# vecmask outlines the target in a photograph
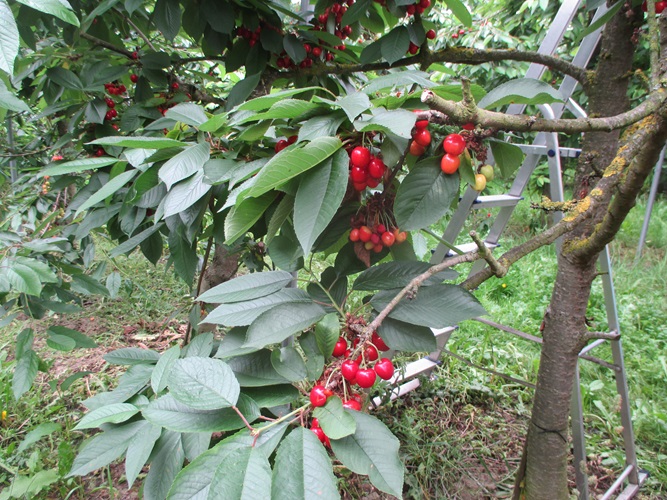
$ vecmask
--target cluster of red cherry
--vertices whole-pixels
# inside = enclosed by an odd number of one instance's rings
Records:
[[[388,229],[384,224],[377,224],[372,228],[366,225],[363,225],[357,228],[352,229],[349,236],[350,241],[355,242],[359,241],[363,243],[366,250],[377,253],[381,252],[384,247],[390,247],[395,244],[403,243],[407,238],[407,233],[396,228],[392,229]]]
[[[293,135],[285,139],[281,139],[275,144],[274,149],[275,153],[278,153],[290,145],[295,143],[297,141],[298,137],[297,135]]]
[[[414,4],[412,4],[405,6],[405,11],[408,16],[413,16],[417,14],[421,15],[430,7],[432,3],[431,0],[416,0]],[[377,3],[383,6],[386,6],[386,0],[373,0]]]
[[[127,90],[125,86],[121,84],[110,83],[106,83],[104,86],[107,93],[111,95],[115,95],[119,96],[124,94]],[[110,121],[117,117],[118,113],[115,108],[116,104],[114,100],[110,97],[106,97],[105,100],[108,109],[105,115],[105,120]],[[117,125],[113,128],[117,129]]]
[[[412,141],[410,144],[409,151],[411,155],[419,157],[425,153],[426,149],[431,143],[431,135],[428,129],[429,121],[427,120],[417,120],[412,131]]]
[[[362,191],[368,187],[373,188],[377,187],[384,177],[387,167],[381,159],[372,154],[368,148],[362,146],[358,146],[349,151],[350,161],[350,178],[354,188],[357,191]]]
[[[455,133],[456,134],[449,134],[443,141],[443,148],[445,153],[441,161],[441,169],[444,174],[453,174],[458,170],[460,163],[460,156],[466,148],[466,142],[463,136]]]

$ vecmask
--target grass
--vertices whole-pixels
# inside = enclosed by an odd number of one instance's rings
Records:
[[[137,256],[105,261],[106,242],[101,245],[101,260],[107,262],[107,272],[118,270],[125,280],[119,299],[90,299],[83,314],[30,322],[39,336],[52,321],[86,330],[104,347],[97,352],[77,351],[63,355],[45,348],[43,340],[37,343],[40,355],[51,362],[50,375],[40,375],[36,387],[14,403],[10,385],[14,337],[25,324],[16,324],[0,332],[0,409],[9,412],[0,429],[0,488],[6,488],[15,470],[32,479],[39,488],[25,496],[31,498],[137,498],[136,486],[130,493],[123,487],[121,467],[113,466],[86,478],[64,478],[83,435],[70,430],[83,411],[78,402],[92,393],[107,388],[116,373],[100,360],[104,351],[127,345],[149,345],[161,350],[180,337],[187,315],[188,289],[161,266],[153,267]],[[402,441],[401,453],[406,463],[406,499],[507,497],[510,492],[532,399],[532,390],[471,367],[456,358],[445,356],[432,379],[423,380],[420,389],[379,409],[380,416]],[[655,207],[643,258],[634,266],[635,250],[643,218],[645,201],[632,211],[611,249],[619,314],[640,466],[652,473],[642,492],[643,498],[660,498],[667,495],[667,378],[667,324],[664,319],[667,308],[667,201],[661,199]],[[494,320],[531,333],[537,332],[549,300],[556,269],[554,248],[545,248],[521,260],[503,280],[492,279],[475,292]],[[609,484],[624,462],[617,394],[611,371],[583,360],[580,364],[590,470],[600,478],[598,490]],[[469,360],[518,378],[535,381],[539,358],[539,346],[469,320],[454,333],[447,348]],[[526,208],[527,202],[519,206],[518,223],[508,228],[505,247],[522,241],[545,222]],[[597,330],[606,328],[601,286],[596,282],[590,301],[590,316]],[[340,482],[346,498],[358,498],[370,492],[367,483],[347,476]],[[59,382],[74,371],[89,370],[96,372],[65,390],[48,382],[55,372]],[[487,214],[479,214],[472,227],[483,230]],[[600,347],[594,355],[611,361],[608,347]],[[19,452],[19,444],[42,434],[40,438]]]

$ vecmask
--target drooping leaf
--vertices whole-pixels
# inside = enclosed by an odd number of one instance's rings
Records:
[[[189,102],[183,102],[167,110],[164,117],[171,119],[196,127],[208,121],[208,117],[201,106],[197,104]]]
[[[433,352],[436,348],[436,340],[433,332],[431,328],[404,322],[389,317],[384,319],[377,332],[380,336],[390,348],[403,352]]]
[[[622,4],[615,3],[601,16],[578,34],[576,42],[578,42],[585,37],[601,28],[614,17],[621,8]]]
[[[37,374],[40,360],[36,353],[31,349],[27,349],[23,354],[20,360],[18,360],[12,379],[12,389],[14,397],[17,401],[25,392],[29,390]]]
[[[465,5],[461,0],[444,0],[444,2],[447,6],[461,23],[467,27],[472,27],[472,17]]]
[[[356,427],[356,422],[348,412],[346,412],[339,397],[335,396],[329,398],[326,405],[314,409],[313,416],[318,419],[321,428],[330,439],[340,439],[355,433]]]
[[[414,298],[401,301],[388,315],[392,318],[413,324],[435,328],[440,328],[448,326],[453,326],[462,321],[470,319],[486,314],[485,310],[474,296],[460,286],[454,285],[439,284],[420,288]],[[376,311],[382,311],[396,294],[396,290],[386,290],[376,294],[370,302]]]
[[[151,238],[156,233],[161,229],[164,224],[165,223],[161,222],[152,226],[151,226],[128,239],[110,251],[109,256],[113,258],[128,252],[140,245]],[[161,238],[159,233],[157,237]]]
[[[157,352],[148,349],[136,348],[121,348],[104,355],[104,359],[111,364],[126,365],[149,364],[154,364],[159,360],[160,356]]]
[[[253,500],[271,498],[271,482],[272,478],[270,464],[265,454],[260,450],[253,447],[243,447],[235,450],[225,457],[216,470],[212,479],[208,496],[208,500]]]
[[[400,498],[402,495],[404,468],[398,455],[399,441],[384,424],[374,417],[365,413],[351,410],[346,411],[356,422],[356,430],[354,434],[331,442],[332,449],[337,458],[349,469],[359,474],[368,475],[371,482],[380,490]]]
[[[79,20],[74,13],[71,6],[67,0],[16,0],[21,3],[41,12],[52,15],[64,21],[77,27],[80,26]]]
[[[37,426],[26,434],[24,439],[21,442],[16,451],[20,453],[28,449],[44,437],[48,436],[62,429],[60,424],[52,422],[47,422]]]
[[[274,385],[280,385],[290,382],[277,372],[271,363],[271,351],[265,349],[257,352],[241,356],[228,360],[228,364],[232,369],[237,379],[242,387],[258,387]]]
[[[176,0],[156,0],[154,11],[154,20],[156,25],[168,41],[169,40],[173,40],[180,30],[181,24],[181,16],[180,3]]]
[[[115,146],[130,148],[155,149],[160,149],[180,147],[186,147],[188,144],[173,139],[157,137],[144,137],[138,136],[134,137],[122,136],[109,136],[111,137],[100,138],[88,143],[92,145]],[[88,160],[94,160],[93,158]]]
[[[209,289],[198,297],[197,301],[209,303],[226,303],[246,301],[262,297],[278,291],[283,288],[293,280],[291,273],[278,270],[243,275]]]
[[[327,313],[319,304],[311,303],[292,302],[279,305],[261,314],[250,326],[247,333],[245,347],[263,347],[270,344],[281,342],[290,336],[309,327],[323,317]]]
[[[210,154],[210,145],[206,142],[201,142],[182,151],[165,163],[160,169],[158,174],[160,179],[164,182],[168,190],[176,183],[194,174],[199,171],[203,171],[204,164],[209,160]]]
[[[357,91],[336,100],[336,104],[342,108],[350,121],[354,121],[360,114],[373,107],[367,94],[363,92]],[[360,1],[353,5],[355,6],[359,5]]]
[[[363,87],[363,91],[368,94],[372,94],[386,88],[397,87],[407,87],[415,84],[423,88],[429,88],[438,85],[429,80],[429,74],[421,71],[407,71],[403,70],[375,78]]]
[[[81,172],[87,170],[92,170],[111,165],[120,161],[115,158],[96,158],[95,157],[63,162],[49,166],[43,170],[40,175],[47,176],[65,175],[68,174]]]
[[[164,500],[175,477],[182,468],[185,456],[180,433],[165,430],[155,444],[152,454],[150,469],[143,486],[143,498],[146,500]]]
[[[332,354],[334,347],[340,336],[340,325],[338,319],[338,315],[335,313],[330,313],[325,316],[316,324],[314,332],[318,347],[321,353],[325,358],[329,358]]]
[[[158,394],[167,387],[168,378],[171,371],[171,368],[175,362],[180,356],[180,347],[176,345],[167,350],[161,355],[152,372],[151,377],[151,387],[156,394]]]
[[[256,198],[247,198],[241,204],[234,206],[225,219],[224,229],[225,235],[225,243],[230,244],[234,243],[241,237],[255,224],[277,197],[278,193],[274,192],[267,192]]]
[[[279,375],[292,382],[301,381],[307,377],[307,369],[304,361],[302,357],[294,347],[288,346],[276,349],[272,352],[271,359],[271,363],[273,367]]]
[[[136,435],[136,438],[131,441],[126,452],[125,465],[126,476],[128,484],[131,487],[152,453],[155,444],[160,437],[162,431],[161,427],[150,424],[143,428],[141,432]]]
[[[349,172],[348,168],[349,156],[342,150],[335,153],[332,160],[328,160],[318,167],[312,169],[303,175],[296,195],[294,209],[294,228],[305,256],[309,254],[314,242],[331,221],[336,213],[344,197],[347,187]]]
[[[194,409],[205,410],[215,410],[235,405],[239,397],[240,388],[231,368],[224,362],[216,359],[197,357],[190,357],[176,360],[171,367],[168,382],[170,393],[177,401]]]
[[[58,335],[65,336],[71,338],[75,343],[75,347],[82,348],[93,348],[97,347],[97,343],[86,335],[78,331],[62,326],[55,325],[50,327],[46,330],[48,334],[54,333]]]
[[[294,385],[290,384],[274,385],[266,387],[248,387],[243,389],[242,393],[250,397],[261,408],[268,408],[291,403],[298,399],[300,394]]]
[[[410,42],[409,32],[405,26],[401,25],[395,28],[380,39],[381,43],[380,47],[382,56],[389,64],[392,64],[405,56],[408,50]]]
[[[84,202],[77,210],[75,216],[111,196],[128,183],[139,171],[137,170],[129,170],[118,175],[102,186],[102,188],[97,191]]]
[[[164,201],[164,216],[165,218],[185,211],[210,192],[211,186],[204,181],[204,171],[200,170],[193,176],[173,186],[169,191]]]
[[[14,61],[18,53],[19,45],[19,32],[15,21],[13,12],[5,0],[0,0],[0,25],[2,29],[0,29],[0,69],[9,75],[13,74]]]
[[[502,141],[491,140],[490,144],[493,156],[497,166],[499,167],[502,178],[509,179],[522,164],[524,157],[522,150],[518,146]]]
[[[412,130],[416,120],[416,115],[413,113],[404,109],[397,109],[393,110],[386,110],[380,111],[368,119],[358,120],[354,122],[355,129],[360,132],[368,132],[372,131],[389,132],[405,139],[410,139]]]
[[[321,137],[314,140],[303,147],[290,150],[285,150],[273,157],[260,171],[253,186],[250,191],[249,196],[257,197],[279,186],[319,164],[335,153],[343,145],[338,137]]]
[[[438,158],[429,158],[417,163],[403,181],[399,187],[394,205],[394,213],[398,226],[403,230],[410,231],[425,228],[441,219],[448,210],[451,204],[458,195],[459,189],[458,176],[445,176],[441,171]]]
[[[366,291],[383,290],[405,287],[413,279],[426,271],[432,267],[430,263],[411,261],[393,261],[379,264],[371,267],[364,271],[358,276],[353,285],[353,289]],[[425,280],[422,285],[423,286],[440,283],[445,280],[451,280],[457,278],[458,272],[451,270],[445,270]]]
[[[479,107],[489,109],[503,106],[509,104],[525,104],[529,105],[546,104],[563,101],[563,97],[560,92],[552,87],[548,84],[539,80],[530,78],[518,78],[500,85],[489,92],[478,104]]]
[[[95,428],[104,423],[119,423],[127,420],[139,412],[139,408],[129,403],[117,403],[99,408],[84,415],[74,428],[76,430]]]
[[[241,326],[250,325],[260,314],[280,304],[295,302],[313,302],[304,291],[297,289],[284,289],[269,295],[248,301],[220,305],[210,313],[201,323],[221,324],[227,326]]]
[[[324,500],[340,499],[330,460],[325,449],[313,432],[302,427],[296,427],[282,442],[277,451],[274,467],[273,477],[272,500],[292,500],[298,498],[316,498]]]

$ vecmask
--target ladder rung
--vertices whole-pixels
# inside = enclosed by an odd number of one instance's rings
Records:
[[[474,251],[478,249],[477,245],[473,242],[468,244],[457,245],[456,248],[463,253],[469,253]],[[495,244],[484,241],[487,248],[493,249],[499,246],[499,244]],[[454,256],[457,254],[450,250],[446,256]]]
[[[499,195],[486,195],[480,196],[473,202],[472,209],[478,209],[494,207],[513,206],[517,205],[523,198],[523,197],[506,194]]]
[[[440,329],[434,329],[432,328],[433,333],[436,338],[440,337],[455,330],[456,330],[457,326],[449,326],[451,327],[447,327]]]
[[[388,382],[392,384],[396,384],[433,370],[439,364],[426,357],[407,364],[404,371],[398,371]]]
[[[393,389],[390,396],[390,401],[392,401],[419,387],[421,382],[417,379],[415,379]],[[380,406],[382,402],[382,398],[378,396],[373,399],[373,404],[368,408],[371,410]]]
[[[524,153],[542,155],[555,156],[554,151],[550,148],[544,145],[535,145],[517,144],[513,144],[520,148]],[[581,150],[577,148],[573,148],[559,147],[560,157],[565,157],[578,158],[580,154]]]

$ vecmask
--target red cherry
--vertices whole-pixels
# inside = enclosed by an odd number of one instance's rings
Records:
[[[324,432],[320,427],[311,427],[310,431],[311,430],[325,446],[330,446],[330,442],[329,439]]]
[[[463,153],[466,147],[466,143],[464,138],[459,134],[449,134],[443,141],[443,147],[446,153],[457,156]]]
[[[418,120],[417,122],[416,120],[415,126],[418,130],[427,128],[429,124],[429,121],[427,120]]]
[[[356,229],[352,229],[349,236],[350,241],[354,242],[359,241],[360,238],[359,233],[359,229],[355,228]]]
[[[280,139],[276,144],[274,148],[276,154],[277,153],[278,153],[284,149],[289,145],[287,141],[283,139]]]
[[[386,167],[382,160],[378,158],[373,158],[369,163],[368,168],[368,172],[370,176],[376,179],[382,178],[386,170]]]
[[[353,381],[355,378],[359,370],[359,365],[356,361],[347,359],[341,365],[341,373],[344,378],[349,381]]]
[[[379,244],[374,245],[372,249],[374,253],[380,253],[384,247],[383,247],[382,243],[377,243]]]
[[[419,6],[423,9],[426,9],[430,7],[431,5],[431,0],[422,0],[419,2]]]
[[[357,401],[353,399],[351,399],[343,402],[343,407],[349,409],[357,411],[361,411],[361,404]]]
[[[407,233],[404,231],[400,231],[396,236],[396,243],[400,244],[401,243],[405,242],[407,239]]]
[[[360,241],[364,242],[368,242],[370,241],[373,234],[373,233],[369,227],[365,226],[361,226],[359,229],[359,237]]]
[[[289,137],[288,137],[287,141],[289,145],[294,144],[298,139],[298,135],[293,135]]]
[[[368,176],[367,175],[366,169],[361,167],[353,166],[350,172],[350,176],[354,184],[355,183],[362,183],[366,182]]]
[[[179,85],[177,82],[173,82],[175,83],[172,83],[171,88],[174,90],[178,90],[180,86]]]
[[[365,356],[367,361],[373,361],[377,360],[379,356],[377,350],[373,345],[369,345],[365,350]]]
[[[462,126],[462,127],[464,130],[468,130],[469,131],[474,129],[475,127],[476,126],[472,123],[467,123]]]
[[[105,150],[102,148],[98,148],[97,150],[96,148],[95,155],[96,157],[100,157],[104,155],[105,154]]]
[[[112,110],[110,110],[106,112],[105,116],[105,120],[107,120],[108,121],[113,119],[113,117]]]
[[[362,182],[364,183],[353,183],[353,186],[355,190],[360,192],[364,190],[367,186],[366,182]]]
[[[419,51],[419,46],[411,42],[410,42],[408,50],[408,54],[409,53],[413,55],[417,54]]]
[[[386,351],[390,350],[390,349],[383,340],[377,333],[378,332],[373,332],[371,339],[371,341],[377,348],[378,349],[382,351]]]
[[[411,155],[419,157],[420,156],[422,156],[425,152],[425,148],[413,140],[410,145],[409,151]]]
[[[459,38],[459,34],[458,33],[454,33],[452,36],[452,38],[457,39]]]
[[[310,400],[312,405],[316,407],[320,407],[325,405],[327,400],[327,393],[326,395],[327,390],[324,386],[320,385],[316,385],[311,389],[310,394]]]
[[[356,382],[360,387],[365,388],[369,388],[373,386],[376,380],[376,372],[371,369],[359,369],[356,375]]]
[[[119,95],[126,92],[126,90],[127,90],[125,86],[121,84],[118,88],[118,93]]]
[[[395,235],[390,232],[384,232],[381,238],[382,242],[386,247],[390,247],[394,244],[395,240]]]
[[[139,78],[138,75],[134,74],[131,74],[130,77],[131,82],[133,83],[137,83]]]
[[[315,57],[320,57],[322,53],[322,48],[317,46],[312,48],[312,55]]]
[[[447,153],[443,157],[441,161],[441,169],[443,173],[448,174],[454,174],[458,169],[460,164],[460,160],[459,156]]]
[[[332,355],[335,357],[339,357],[343,355],[347,349],[348,345],[347,346],[347,342],[343,337],[339,337],[339,339],[336,343],[333,350]]]
[[[380,234],[380,235],[386,232],[386,226],[383,224],[377,224],[375,228],[376,233]]]
[[[414,15],[416,11],[416,6],[414,5],[408,5],[406,8],[406,13],[410,16]]]
[[[133,52],[132,53],[132,59],[137,60],[139,57],[138,53],[139,52],[135,51]]]
[[[426,32],[426,38],[427,38],[432,40],[436,38],[436,34],[435,30],[431,29]]]
[[[375,233],[372,233],[370,238],[370,242],[371,242],[375,245],[379,244],[381,240],[381,236]]]
[[[107,99],[106,102],[108,108],[115,108],[115,102],[111,99]]]
[[[377,187],[379,184],[379,179],[372,178],[372,177],[367,180],[367,186],[372,189]]]
[[[459,33],[459,35],[465,34],[467,32],[463,29],[460,29],[458,33]]]
[[[415,135],[414,142],[426,148],[431,142],[431,136],[430,132],[426,129],[419,129]]]
[[[311,429],[320,427],[319,424],[319,422],[317,418],[313,418],[311,422]]]
[[[371,158],[370,152],[366,147],[358,146],[353,149],[350,155],[350,160],[353,166],[365,169],[369,165]]]
[[[661,14],[667,5],[667,1],[661,1],[655,3],[655,10],[656,14]]]
[[[394,373],[394,367],[391,361],[387,358],[383,358],[374,365],[374,370],[377,375],[383,380],[387,380],[391,379]]]

